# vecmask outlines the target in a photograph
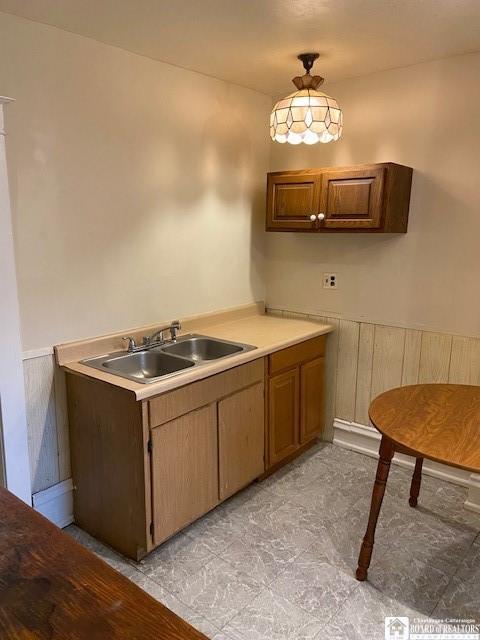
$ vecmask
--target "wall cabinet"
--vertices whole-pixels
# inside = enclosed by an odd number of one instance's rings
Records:
[[[319,233],[332,232],[394,232],[403,233],[407,230],[412,174],[412,168],[392,163],[384,163],[351,167],[316,169],[269,173],[267,180],[267,202],[266,225],[267,231],[299,231]]]
[[[267,449],[267,468],[275,467],[294,456],[307,444],[319,436],[323,430],[324,418],[323,386],[325,337],[321,336],[277,352],[268,357],[267,408],[268,406],[267,423],[268,444]]]

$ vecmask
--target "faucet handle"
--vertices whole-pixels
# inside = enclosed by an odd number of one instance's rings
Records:
[[[173,322],[172,320],[170,327],[169,326],[172,341],[176,341],[177,332],[182,329],[181,328],[181,324],[179,320],[174,320]]]
[[[127,348],[130,352],[135,350],[137,345],[135,340],[133,337],[127,336],[128,337],[123,337],[122,340],[127,341],[128,341],[128,346]]]

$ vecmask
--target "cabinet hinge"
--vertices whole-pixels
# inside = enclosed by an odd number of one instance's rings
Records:
[[[147,445],[147,449],[148,453],[152,453],[153,448],[152,441],[153,440],[149,439]]]
[[[150,524],[149,531],[150,529],[150,534],[153,538],[154,534],[154,525],[153,520]]]

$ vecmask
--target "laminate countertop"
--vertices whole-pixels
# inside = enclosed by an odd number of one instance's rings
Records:
[[[82,546],[42,516],[6,490],[0,487],[0,638],[7,640],[102,640],[208,640],[205,636]]]
[[[182,386],[265,356],[303,341],[331,332],[334,328],[330,325],[308,320],[284,318],[265,314],[261,302],[230,310],[186,319],[182,324],[182,331],[179,335],[194,333],[216,338],[254,345],[256,349],[238,354],[185,370],[174,376],[146,384],[139,383],[92,368],[80,361],[88,357],[126,350],[122,338],[128,332],[123,332],[91,340],[56,346],[57,362],[68,372],[100,380],[128,390],[135,394],[137,400],[144,400]],[[139,337],[159,326],[159,324],[128,331],[129,336]]]

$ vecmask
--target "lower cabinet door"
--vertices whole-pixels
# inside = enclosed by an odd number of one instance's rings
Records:
[[[218,450],[216,404],[213,403],[162,425],[152,430],[152,491],[154,534],[154,544],[158,544],[182,528],[214,507],[218,502]]]
[[[299,369],[297,367],[269,378],[268,399],[269,444],[268,461],[270,467],[295,451],[299,445]]]
[[[302,365],[300,370],[300,440],[302,444],[317,436],[322,432],[324,424],[324,357],[313,360]]]
[[[219,494],[220,500],[226,499],[258,477],[264,472],[265,466],[264,459],[265,437],[264,414],[264,384],[260,383],[238,392],[220,401],[218,405],[219,459]]]

